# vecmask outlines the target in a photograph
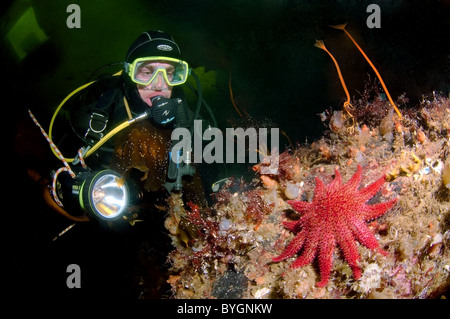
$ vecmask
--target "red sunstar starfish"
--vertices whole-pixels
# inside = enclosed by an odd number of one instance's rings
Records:
[[[317,178],[313,202],[307,202],[292,200],[288,202],[295,210],[302,214],[299,220],[293,221],[287,221],[283,223],[285,227],[296,234],[294,238],[280,255],[272,260],[276,262],[283,260],[292,256],[302,249],[301,255],[291,264],[292,268],[304,266],[312,262],[314,258],[318,255],[319,266],[321,279],[316,285],[320,287],[327,285],[332,267],[333,253],[337,244],[343,252],[345,259],[351,267],[355,279],[360,279],[361,271],[358,265],[359,255],[356,244],[356,240],[367,247],[384,255],[388,254],[380,249],[377,240],[367,226],[366,222],[382,216],[393,206],[397,199],[373,205],[365,203],[376,194],[385,181],[384,176],[366,187],[359,190],[357,189],[361,181],[362,175],[362,168],[358,165],[357,171],[347,183],[343,185],[340,172],[336,168],[334,180],[327,185]]]

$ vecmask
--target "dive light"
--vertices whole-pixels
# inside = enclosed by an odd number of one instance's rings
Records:
[[[67,186],[62,188],[59,196],[63,201],[65,206],[71,206],[71,208],[76,210],[86,212],[89,216],[105,220],[114,220],[120,218],[124,214],[131,199],[130,193],[130,189],[125,180],[121,175],[113,170],[108,169],[96,172],[84,171],[77,174],[76,178],[71,180],[71,185],[67,185],[68,179],[65,180],[66,184],[61,180],[61,185],[65,184]]]
[[[129,198],[129,190],[125,181],[119,174],[112,170],[104,170],[90,176],[82,183],[79,194],[80,207],[88,212],[93,214],[98,218],[112,220],[122,216],[126,209]]]

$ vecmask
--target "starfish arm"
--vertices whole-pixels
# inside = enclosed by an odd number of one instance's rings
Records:
[[[293,209],[300,213],[305,212],[310,209],[311,203],[298,200],[290,200],[286,202],[293,207]]]
[[[315,177],[315,181],[316,183],[314,193],[314,197],[313,202],[316,197],[320,196],[326,191],[326,187],[322,180],[321,180],[317,177]]]
[[[298,233],[285,249],[280,255],[272,259],[272,261],[276,262],[281,261],[290,257],[297,253],[302,247],[306,237],[304,231],[299,233]]]
[[[295,233],[299,232],[302,226],[301,224],[302,223],[297,220],[293,221],[285,221],[283,222],[283,226],[292,232]]]
[[[304,249],[301,255],[291,264],[291,268],[296,268],[304,266],[312,262],[315,257],[317,253],[317,248],[319,243],[320,231],[316,231],[320,228],[318,227],[312,231],[309,235],[308,233],[308,239],[310,239],[306,241]]]
[[[389,201],[377,204],[371,205],[365,205],[363,209],[364,216],[364,220],[366,221],[370,221],[379,217],[383,215],[397,202],[397,198],[395,198]]]
[[[339,232],[337,232],[336,241],[342,251],[343,251],[345,259],[349,265],[352,270],[355,279],[359,279],[361,275],[361,271],[358,265],[359,254],[353,235],[348,226],[343,225],[339,225],[340,223],[336,226],[339,227]]]
[[[331,190],[331,189],[335,189],[339,187],[340,186],[342,182],[342,178],[338,169],[335,169],[335,178],[329,183],[327,187]]]
[[[354,174],[347,182],[344,187],[345,187],[346,190],[351,191],[355,191],[360,183],[362,178],[362,168],[359,164],[357,167],[357,171]]]
[[[363,203],[365,203],[366,202],[376,194],[384,183],[385,181],[385,176],[383,176],[377,180],[359,191],[358,196]]]
[[[352,231],[357,240],[362,244],[368,248],[374,251],[377,251],[384,255],[387,255],[388,253],[382,250],[379,246],[379,244],[377,240],[371,231],[370,231],[365,222],[359,220],[352,222]]]
[[[326,236],[320,241],[319,246],[319,253],[318,257],[319,263],[320,275],[321,281],[315,284],[318,287],[325,287],[328,283],[331,272],[333,260],[333,253],[336,246],[335,240],[332,234],[328,234],[328,236]]]

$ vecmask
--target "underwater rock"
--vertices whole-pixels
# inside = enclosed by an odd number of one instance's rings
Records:
[[[380,124],[387,112],[376,121],[370,120],[370,112],[376,107],[353,105],[360,112],[356,129],[350,130],[351,121],[343,122],[340,130],[334,133],[334,139],[325,134],[320,140],[310,145],[300,145],[295,149],[280,154],[280,175],[261,174],[262,163],[255,165],[255,179],[249,184],[241,180],[225,186],[216,193],[213,206],[200,210],[196,220],[189,217],[193,206],[173,205],[167,217],[176,228],[186,227],[173,216],[182,216],[192,223],[202,224],[197,235],[188,235],[184,240],[180,234],[172,235],[173,250],[168,259],[172,266],[170,283],[174,298],[409,298],[438,298],[450,288],[450,227],[448,188],[442,187],[449,183],[448,155],[450,151],[448,129],[450,121],[450,99],[443,97],[423,102],[419,109],[404,112],[400,131],[392,121],[381,133]],[[344,257],[336,253],[327,287],[315,287],[321,276],[315,263],[296,269],[290,269],[293,258],[275,263],[271,261],[295,236],[283,227],[282,220],[298,218],[286,201],[292,197],[302,201],[312,201],[316,177],[328,184],[333,180],[332,174],[338,166],[344,180],[348,180],[359,163],[362,167],[362,188],[385,173],[387,180],[385,186],[369,201],[369,205],[378,205],[391,198],[398,197],[398,203],[390,212],[368,224],[386,255],[377,254],[357,243],[357,249],[360,255],[361,278],[356,281]],[[420,128],[428,138],[425,143],[415,142],[414,135]],[[269,178],[274,185],[265,185],[263,177]],[[394,134],[392,142],[386,141],[386,134]]]
[[[216,280],[216,281],[213,285],[212,296],[219,299],[238,299],[242,298],[247,287],[248,281],[245,275],[241,273],[239,273],[232,271],[227,271],[223,276]]]

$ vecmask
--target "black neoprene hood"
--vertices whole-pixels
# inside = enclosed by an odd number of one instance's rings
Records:
[[[179,59],[181,58],[181,54],[180,50],[178,46],[170,35],[162,31],[146,31],[141,34],[132,44],[129,49],[127,53],[125,61],[128,63],[132,63],[137,58],[157,56],[167,57]]]

